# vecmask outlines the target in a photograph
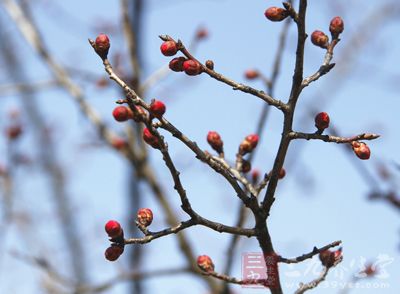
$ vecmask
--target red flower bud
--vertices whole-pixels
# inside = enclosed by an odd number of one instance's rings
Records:
[[[211,147],[218,153],[223,153],[223,142],[220,136],[217,132],[213,131],[209,131],[207,136],[207,140]]]
[[[120,150],[127,146],[127,142],[124,139],[120,138],[116,137],[118,138],[114,138],[111,143],[114,148],[118,150]]]
[[[267,9],[264,14],[266,18],[272,21],[276,22],[284,20],[288,15],[288,11],[283,8],[277,7],[271,7]]]
[[[157,137],[151,133],[149,129],[147,128],[146,127],[143,131],[143,136],[142,136],[144,141],[148,144],[152,146],[153,148],[158,149],[160,148],[159,141]]]
[[[133,113],[131,109],[125,106],[118,106],[113,110],[112,114],[115,120],[119,122],[123,122],[128,120],[129,119],[133,118]]]
[[[250,171],[251,169],[251,163],[248,161],[243,159],[242,162],[242,170],[240,170],[244,173],[246,173]]]
[[[200,255],[202,256],[198,256],[197,260],[197,264],[199,268],[203,271],[208,272],[213,272],[215,267],[210,257],[206,255]]]
[[[360,142],[353,142],[351,143],[354,153],[355,151],[356,156],[363,160],[366,160],[370,158],[370,150],[366,143]]]
[[[243,140],[239,146],[239,154],[244,155],[252,151],[253,150],[251,146],[251,143],[249,141],[245,140]]]
[[[105,226],[105,230],[109,237],[111,238],[115,238],[121,236],[123,232],[121,225],[117,221],[113,220],[111,220],[107,222]]]
[[[182,72],[183,70],[183,64],[187,59],[184,57],[177,57],[172,59],[169,64],[169,68],[173,71],[178,72]]]
[[[205,64],[208,69],[213,70],[214,70],[214,62],[211,60],[207,60]]]
[[[205,28],[201,28],[197,30],[196,35],[196,39],[200,40],[201,39],[207,38],[209,34],[207,29]]]
[[[20,124],[16,124],[16,125],[9,126],[5,131],[6,132],[6,136],[11,140],[15,140],[15,139],[19,138],[23,131],[22,126]]]
[[[334,262],[334,257],[333,252],[332,252],[329,250],[325,250],[321,252],[320,251],[319,258],[323,266],[329,267],[333,266]]]
[[[98,55],[102,58],[107,58],[108,53],[110,46],[110,42],[108,36],[105,34],[102,34],[98,35],[95,41],[95,50]]]
[[[141,208],[143,209],[139,209],[137,213],[137,221],[142,225],[146,227],[150,225],[152,223],[153,219],[153,214],[151,209],[147,208]]]
[[[166,41],[162,43],[160,47],[161,53],[165,56],[172,56],[176,54],[178,50],[178,47],[176,42],[172,41]]]
[[[118,259],[121,254],[122,254],[124,250],[122,246],[115,245],[111,245],[113,246],[108,247],[105,252],[105,258],[110,261],[114,261]]]
[[[193,76],[198,75],[202,72],[201,64],[196,61],[192,60],[186,60],[183,64],[183,69],[187,75]]]
[[[158,100],[153,100],[150,105],[150,110],[151,114],[158,118],[161,118],[165,112],[166,111],[166,107],[164,103]]]
[[[319,258],[322,264],[323,265],[327,267],[331,267],[335,265],[336,263],[342,259],[342,248],[339,248],[339,249],[335,251],[325,250],[321,252],[320,251]]]
[[[251,134],[251,135],[246,136],[245,140],[249,141],[251,144],[251,146],[253,149],[256,148],[257,145],[259,140],[259,136],[255,134]]]
[[[250,69],[245,71],[245,75],[246,79],[251,80],[258,78],[259,76],[260,75],[258,70],[252,69]]]
[[[329,115],[325,112],[321,112],[315,116],[315,124],[316,128],[320,131],[322,131],[327,128],[329,127],[330,120]]]
[[[283,179],[285,177],[286,173],[285,169],[283,168],[281,168],[278,174],[278,179]]]
[[[257,145],[259,140],[259,136],[255,134],[253,134],[246,136],[246,137],[241,143],[239,147],[239,153],[242,155],[244,155],[251,152],[255,149]]]
[[[254,169],[251,174],[252,180],[253,183],[257,183],[259,180],[260,174],[259,170],[255,169]]]
[[[369,277],[373,276],[377,273],[377,269],[376,266],[372,265],[373,264],[368,264],[363,272],[367,277]]]
[[[331,33],[333,38],[337,38],[344,30],[344,23],[341,17],[337,16],[333,18],[330,23],[329,29]]]
[[[311,36],[311,40],[313,44],[319,47],[326,49],[328,45],[329,40],[328,36],[323,33],[322,31],[317,30],[313,32]]]

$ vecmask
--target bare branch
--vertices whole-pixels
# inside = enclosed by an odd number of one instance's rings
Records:
[[[227,275],[220,274],[216,272],[209,272],[205,273],[202,274],[209,276],[210,276],[228,283],[236,284],[241,285],[261,285],[265,286],[267,282],[267,280],[265,279],[248,279],[244,280],[238,279],[234,277],[231,277]]]
[[[337,143],[339,144],[350,143],[355,141],[364,140],[372,140],[376,139],[380,137],[380,135],[368,133],[365,133],[350,137],[341,137],[330,135],[325,135],[314,133],[313,133],[292,132],[288,134],[291,139],[295,139],[316,140],[321,140],[327,142]]]

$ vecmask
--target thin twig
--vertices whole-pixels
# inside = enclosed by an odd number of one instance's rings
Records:
[[[350,137],[341,137],[330,135],[325,135],[314,133],[291,132],[290,132],[289,134],[288,134],[291,139],[295,139],[316,140],[321,140],[327,142],[337,143],[339,144],[350,143],[355,141],[364,140],[373,140],[379,138],[380,136],[376,134],[366,133],[365,133]]]
[[[335,247],[341,244],[343,242],[341,241],[336,241],[329,244],[319,248],[315,247],[314,247],[312,251],[306,254],[304,254],[295,258],[285,258],[280,256],[279,258],[279,262],[281,262],[289,264],[294,263],[298,263],[310,258],[311,258],[316,255],[323,251],[327,250],[333,247]]]

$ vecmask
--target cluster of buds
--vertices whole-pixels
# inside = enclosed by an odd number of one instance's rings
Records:
[[[142,137],[145,142],[151,146],[156,149],[160,149],[160,142],[158,137],[151,132],[148,128],[144,128],[143,131]]]
[[[213,131],[209,131],[207,135],[207,141],[212,148],[219,154],[222,154],[223,152],[223,142],[220,136],[217,132]]]
[[[318,113],[315,117],[315,126],[318,130],[319,133],[322,133],[325,129],[329,127],[330,119],[329,115],[325,112],[320,112],[322,113]]]
[[[142,107],[134,105],[135,112],[130,107],[126,106],[119,106],[115,107],[112,113],[113,116],[116,121],[120,122],[124,122],[129,120],[132,119],[136,122],[140,122],[145,120],[146,118],[146,113]]]
[[[124,250],[124,234],[123,230],[121,226],[118,221],[112,220],[111,220],[107,222],[105,226],[105,230],[113,244],[105,250],[105,258],[110,261],[114,261],[117,260]]]
[[[352,148],[357,157],[363,160],[366,160],[370,158],[370,150],[366,143],[355,141],[351,143]]]
[[[283,8],[277,7],[269,7],[264,13],[265,17],[269,20],[274,22],[278,22],[283,21],[287,16],[288,18],[289,14],[287,10]]]
[[[320,262],[321,260],[322,265],[329,268],[336,265],[337,263],[341,261],[343,257],[342,254],[342,248],[338,248],[340,249],[334,251],[326,250],[320,252],[319,256]]]
[[[137,221],[141,226],[148,227],[152,223],[153,219],[153,213],[151,209],[147,208],[141,208],[143,209],[139,209],[137,213]]]
[[[171,60],[169,64],[169,68],[173,71],[180,72],[184,71],[187,75],[193,76],[201,74],[202,70],[201,64],[195,60],[191,59],[188,59],[184,57],[176,57]],[[174,56],[178,52],[180,48],[179,44],[172,40],[167,40],[162,43],[160,48],[161,52],[164,56]]]
[[[332,38],[332,40],[337,40],[339,39],[339,35],[344,31],[344,23],[341,17],[337,16],[331,20],[329,28]],[[311,40],[314,45],[320,47],[324,49],[327,49],[329,45],[329,38],[324,32],[317,30],[316,30],[312,33],[311,38]]]
[[[246,136],[239,146],[239,154],[243,156],[244,155],[251,152],[255,149],[257,145],[259,140],[259,136],[255,134],[251,134],[251,135]]]
[[[135,105],[134,112],[130,107],[124,106],[118,106],[114,109],[112,113],[115,120],[119,122],[123,122],[132,119],[136,122],[143,122],[147,120],[147,115],[145,111],[142,107]],[[154,117],[161,119],[166,111],[166,107],[164,103],[158,100],[153,99],[149,107],[150,119]],[[154,134],[147,128],[144,128],[142,136],[145,142],[150,145],[154,148],[159,149],[160,147],[160,143],[158,137]],[[127,142],[115,139],[112,143],[116,149],[123,149]]]
[[[202,256],[198,256],[197,260],[197,264],[200,269],[205,272],[213,272],[215,267],[211,259],[208,255],[200,255]]]

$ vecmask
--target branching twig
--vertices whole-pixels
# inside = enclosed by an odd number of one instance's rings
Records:
[[[239,90],[246,93],[253,95],[260,98],[267,103],[283,111],[287,111],[287,105],[281,101],[274,98],[267,94],[263,91],[257,90],[247,85],[242,84],[234,81],[213,70],[208,68],[202,63],[195,58],[184,46],[181,41],[178,41],[179,46],[180,50],[186,57],[190,59],[198,62],[201,66],[203,71],[211,77],[230,86],[235,90]],[[170,36],[159,36],[163,40],[173,40]]]
[[[330,268],[328,267],[324,267],[324,268],[320,274],[320,276],[314,280],[310,282],[305,284],[301,283],[299,289],[295,291],[295,294],[301,294],[307,291],[317,287],[320,283],[324,281],[328,273]]]

